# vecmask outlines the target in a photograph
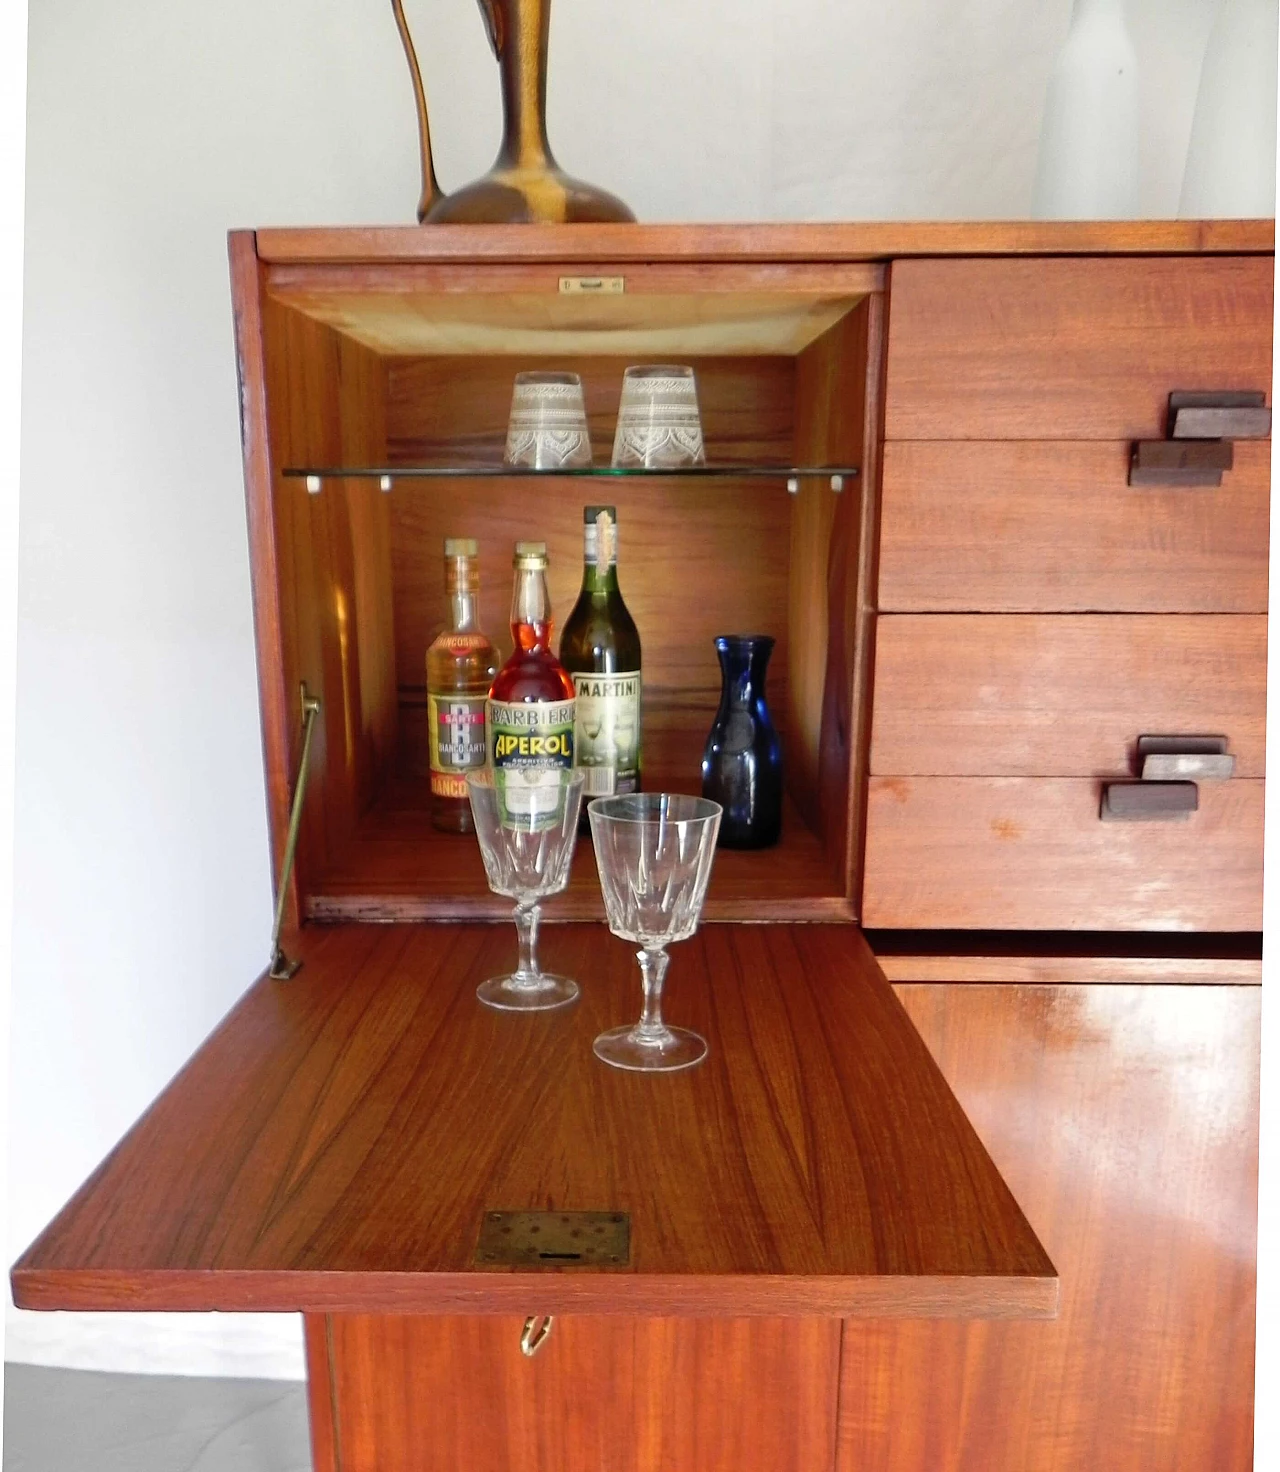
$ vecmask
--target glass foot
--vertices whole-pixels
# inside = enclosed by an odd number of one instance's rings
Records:
[[[533,977],[514,974],[488,979],[479,986],[476,994],[480,1002],[495,1009],[524,1012],[553,1009],[573,1003],[579,997],[579,986],[572,980],[558,975],[539,972]]]
[[[707,1056],[707,1042],[697,1033],[689,1030],[664,1026],[648,1030],[634,1025],[606,1031],[596,1038],[593,1045],[595,1055],[609,1065],[633,1071],[674,1071],[691,1067],[699,1063]]]

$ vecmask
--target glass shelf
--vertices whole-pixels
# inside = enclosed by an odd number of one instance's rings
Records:
[[[423,466],[288,467],[282,472],[286,478],[306,480],[308,492],[319,493],[325,480],[348,479],[376,479],[385,492],[398,480],[560,478],[587,480],[639,480],[672,479],[696,481],[747,479],[783,481],[793,493],[802,479],[827,479],[833,491],[842,491],[846,481],[860,474],[857,466],[774,466],[727,464],[713,464],[704,466],[658,469],[631,467],[596,466],[551,470],[539,470],[493,465]]]

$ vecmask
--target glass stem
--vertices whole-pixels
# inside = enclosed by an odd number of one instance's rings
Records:
[[[669,959],[665,951],[660,949],[643,949],[636,953],[642,974],[643,1004],[642,1014],[637,1029],[644,1039],[658,1040],[668,1032],[661,1018],[661,998],[663,983]]]
[[[519,945],[519,957],[516,975],[519,982],[526,985],[538,985],[541,979],[536,950],[537,934],[541,908],[535,903],[530,905],[516,905],[514,913]]]

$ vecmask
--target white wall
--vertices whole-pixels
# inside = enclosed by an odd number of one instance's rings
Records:
[[[411,93],[386,0],[230,0],[187,6],[168,0],[31,0],[21,543],[16,895],[9,1260],[22,1250],[263,966],[270,921],[270,889],[224,236],[231,225],[411,222],[418,189]],[[1069,0],[847,0],[555,0],[550,132],[564,166],[619,191],[647,220],[1024,216],[1027,212],[1048,66],[1069,20]],[[9,1310],[9,1357],[90,1367],[301,1375],[298,1325],[291,1319],[29,1315]],[[447,187],[485,170],[497,143],[498,97],[494,67],[473,0],[410,0],[432,101],[440,176]],[[1148,215],[1175,213],[1198,72],[1215,0],[1130,0],[1143,74],[1143,204]]]

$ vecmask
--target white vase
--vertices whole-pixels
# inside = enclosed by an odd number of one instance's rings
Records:
[[[1034,214],[1041,218],[1132,218],[1138,213],[1138,95],[1136,54],[1126,24],[1123,0],[1075,0],[1069,33],[1051,73],[1042,128],[1034,195]]]
[[[1205,52],[1193,121],[1181,196],[1180,215],[1191,218],[1270,217],[1275,210],[1277,90],[1277,0],[1223,0]]]

